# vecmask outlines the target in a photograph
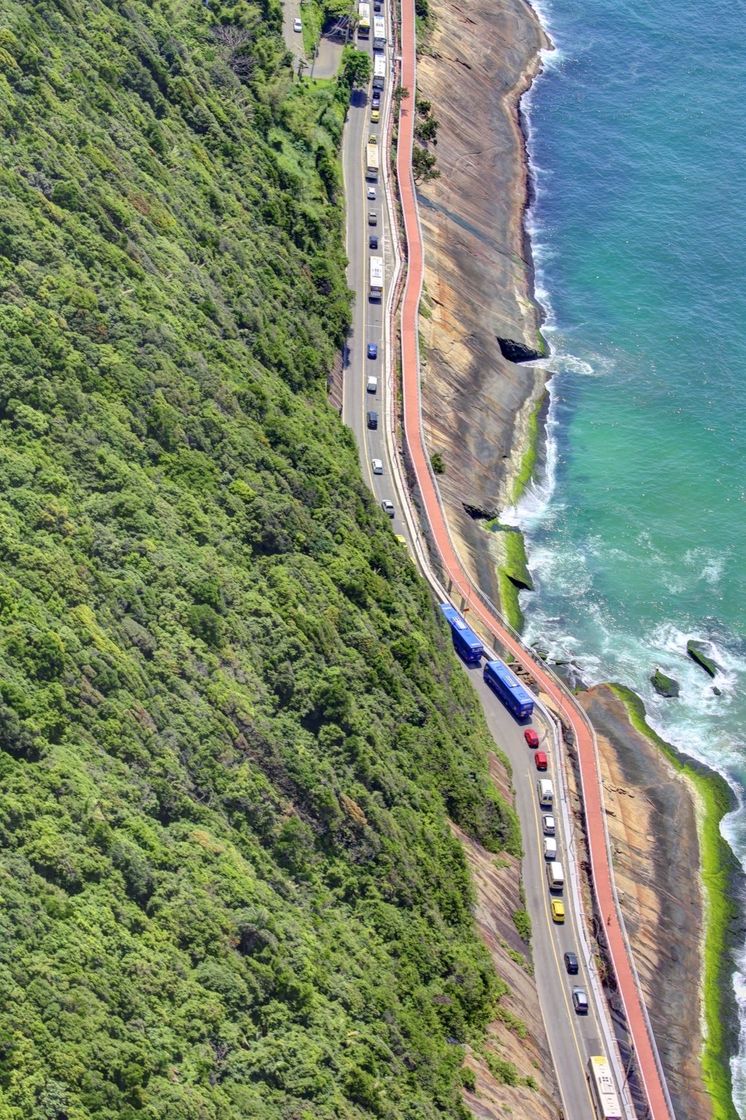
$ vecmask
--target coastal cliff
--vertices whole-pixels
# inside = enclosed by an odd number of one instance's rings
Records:
[[[421,319],[424,427],[428,450],[442,457],[444,469],[439,481],[451,533],[469,570],[493,599],[499,599],[498,568],[507,562],[503,533],[487,533],[486,525],[511,499],[513,482],[520,470],[531,420],[543,396],[544,373],[510,359],[531,356],[541,344],[539,312],[532,298],[532,271],[523,230],[523,215],[528,186],[524,140],[518,123],[517,102],[535,75],[546,38],[533,11],[521,0],[506,0],[496,5],[473,0],[437,0],[431,5],[436,19],[418,68],[418,97],[430,100],[439,126],[436,154],[441,177],[420,187],[419,196],[425,245],[425,287]]]
[[[707,897],[708,870],[704,849],[712,829],[717,838],[720,815],[714,820],[702,792],[702,782],[710,797],[726,784],[716,775],[702,775],[695,784],[689,767],[679,767],[654,738],[635,725],[625,698],[637,699],[615,686],[599,685],[578,696],[596,728],[609,834],[618,893],[646,1003],[677,1117],[689,1120],[708,1120],[715,1116],[734,1116],[723,1054],[731,1001],[714,976],[705,975],[704,925],[712,926],[712,898]],[[721,930],[715,930],[720,961],[727,957]],[[718,856],[720,878],[730,875],[730,857],[724,865]],[[715,1053],[703,1053],[704,1036]],[[719,1037],[713,1037],[712,1018],[718,1023]]]

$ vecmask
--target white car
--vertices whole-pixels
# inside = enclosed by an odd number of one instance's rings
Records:
[[[378,380],[376,376],[368,376],[367,381],[366,388],[368,393],[376,394],[378,385]]]
[[[543,831],[546,836],[554,836],[556,831],[555,818],[551,815],[543,815]]]
[[[383,464],[382,460],[375,458],[371,459],[372,466],[372,470],[374,475],[383,475]]]
[[[376,188],[370,185],[367,189],[367,198],[369,201],[376,200],[377,195],[376,194]]]
[[[293,28],[294,32],[298,33],[302,32],[302,22],[300,18],[295,18],[294,21]]]

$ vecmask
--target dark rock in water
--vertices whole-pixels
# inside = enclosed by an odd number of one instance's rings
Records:
[[[713,677],[720,671],[720,667],[703,650],[702,643],[695,640],[689,640],[687,643],[687,655],[698,664],[709,676]]]
[[[721,690],[716,686],[713,686],[712,689],[713,694],[717,696],[721,696],[722,694]]]
[[[680,692],[680,686],[678,682],[664,673],[657,667],[650,679],[655,691],[660,695],[667,698],[674,698],[679,696]]]
[[[533,645],[532,649],[536,657],[543,661],[547,661],[549,656],[548,650],[544,648],[539,646]]]
[[[497,516],[497,510],[490,511],[462,502],[462,505],[467,515],[474,520],[494,520]]]
[[[503,357],[512,362],[517,363],[536,360],[545,356],[542,352],[510,339],[505,339],[497,337],[497,341]]]

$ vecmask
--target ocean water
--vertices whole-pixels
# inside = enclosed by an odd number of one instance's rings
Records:
[[[524,101],[537,196],[528,219],[537,271],[537,292],[546,312],[552,378],[546,470],[506,518],[524,528],[536,591],[522,596],[528,639],[575,663],[586,681],[619,680],[642,694],[652,723],[669,741],[724,773],[742,798],[746,785],[746,135],[745,7],[720,0],[663,0],[652,6],[623,0],[544,0],[539,11],[558,49],[546,56],[544,72]],[[704,640],[721,670],[714,683],[685,656],[687,638]],[[732,1065],[737,1108],[746,1117],[746,1031]],[[741,808],[726,820],[725,833],[742,863],[746,860],[746,814]],[[664,701],[650,687],[656,665],[681,683],[680,699]],[[734,983],[742,1020],[746,1022],[746,954],[734,961]]]

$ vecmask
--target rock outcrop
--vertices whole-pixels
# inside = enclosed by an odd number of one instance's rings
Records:
[[[666,698],[675,698],[679,696],[680,692],[680,685],[675,679],[668,676],[659,668],[656,668],[650,679],[654,689],[660,695]]]
[[[578,697],[596,727],[616,884],[647,1006],[677,1116],[691,1120],[711,1120],[712,1105],[703,1085],[700,1061],[702,1043],[701,1010],[703,904],[699,876],[691,872],[700,865],[695,795],[691,785],[646,737],[630,726],[624,705],[607,685],[596,686]]]
[[[523,0],[502,0],[498,7],[486,0],[430,0],[436,21],[418,66],[418,95],[431,101],[433,115],[439,122],[437,157],[441,178],[419,187],[426,260],[425,290],[421,320],[424,430],[429,450],[440,452],[449,469],[438,479],[451,532],[471,574],[494,600],[499,597],[496,569],[503,559],[500,540],[470,515],[471,510],[500,510],[510,499],[510,481],[518,471],[530,413],[543,390],[545,377],[539,369],[516,364],[538,356],[540,318],[532,297],[532,270],[522,226],[527,187],[524,140],[517,117],[517,102],[538,68],[540,48],[547,42],[535,15]]]
[[[720,669],[716,662],[704,652],[704,643],[694,640],[687,641],[687,655],[705,671],[709,676],[714,678]]]

